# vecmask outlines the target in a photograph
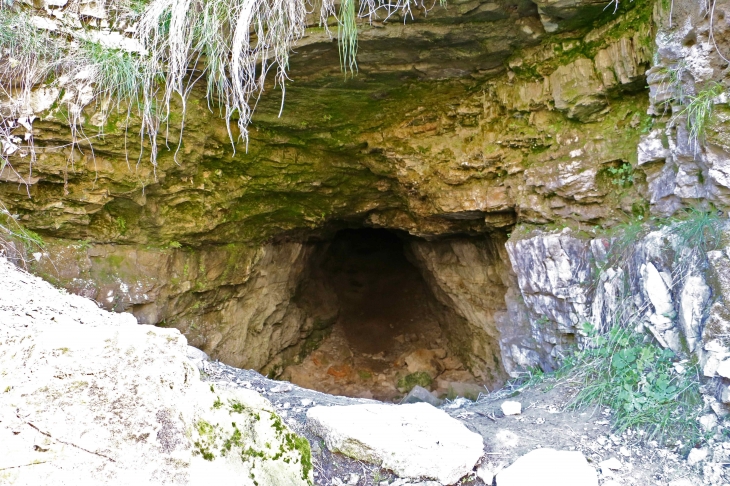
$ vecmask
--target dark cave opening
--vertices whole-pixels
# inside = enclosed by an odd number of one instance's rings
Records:
[[[437,300],[410,253],[411,236],[384,229],[359,228],[339,230],[330,240],[319,243],[310,261],[310,268],[301,286],[298,298],[299,302],[307,302],[310,309],[335,309],[325,337],[295,363],[284,369],[281,377],[298,385],[334,394],[372,398],[391,401],[398,400],[417,383],[438,396],[448,395],[450,391],[443,383],[464,382],[479,387],[475,379],[451,350],[443,329],[454,317],[453,312]]]
[[[380,229],[349,229],[338,232],[330,244],[322,268],[325,277],[332,285],[340,306],[338,322],[342,324],[347,341],[353,349],[365,353],[373,354],[392,351],[396,336],[406,333],[419,333],[419,324],[432,318],[432,296],[416,267],[406,258],[402,241],[395,233]]]

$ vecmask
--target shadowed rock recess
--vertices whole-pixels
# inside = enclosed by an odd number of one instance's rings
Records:
[[[283,110],[280,87],[267,85],[254,113],[248,147],[230,145],[229,127],[205,97],[203,82],[193,87],[184,116],[177,105],[158,141],[157,166],[149,164],[150,143],[139,137],[140,119],[117,112],[104,121],[93,102],[84,109],[81,126],[88,139],[72,145],[63,96],[74,86],[38,85],[32,112],[14,125],[13,134],[35,145],[13,151],[0,172],[0,200],[24,227],[43,237],[43,249],[31,248],[30,270],[62,288],[97,301],[104,309],[134,314],[139,323],[175,328],[213,359],[333,394],[394,401],[418,385],[440,397],[477,396],[532,367],[555,370],[568,347],[581,342],[586,321],[603,330],[627,287],[646,327],[663,346],[717,365],[727,355],[724,341],[705,349],[708,319],[718,337],[730,323],[724,316],[722,282],[711,273],[725,265],[726,254],[718,250],[688,273],[672,255],[681,253],[673,239],[659,231],[638,245],[626,286],[613,279],[624,271],[607,257],[612,227],[671,215],[690,207],[721,213],[730,207],[730,114],[727,91],[730,5],[725,0],[713,2],[715,24],[691,1],[602,3],[591,0],[451,0],[424,13],[359,23],[358,73],[347,77],[341,72],[337,44],[313,18],[292,56]],[[71,4],[41,0],[42,8],[23,7],[61,29],[82,21],[103,33],[129,30],[112,15],[78,17]],[[704,135],[693,138],[683,96],[692,99],[713,82],[720,85]],[[720,399],[730,403],[729,381],[709,369]],[[692,278],[670,286],[675,270]],[[21,251],[10,247],[6,254],[17,261]],[[11,102],[0,96],[0,110]]]

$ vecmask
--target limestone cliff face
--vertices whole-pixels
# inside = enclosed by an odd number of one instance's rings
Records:
[[[315,246],[311,238],[326,239],[337,227],[364,226],[406,231],[412,256],[438,300],[452,311],[451,344],[476,375],[486,379],[535,365],[553,367],[564,346],[580,338],[580,325],[601,309],[589,285],[592,244],[554,230],[563,226],[610,227],[627,219],[670,214],[695,200],[727,209],[729,188],[726,97],[715,98],[716,112],[705,137],[690,145],[686,119],[667,97],[667,67],[687,58],[679,80],[688,94],[704,83],[725,81],[728,69],[719,56],[724,50],[727,2],[717,1],[714,34],[720,53],[711,43],[708,17],[686,2],[675,2],[674,17],[658,2],[622,2],[616,13],[593,1],[457,1],[410,20],[364,25],[360,34],[359,72],[351,79],[340,73],[336,42],[313,26],[292,58],[290,82],[281,118],[279,90],[270,89],[259,101],[247,149],[231,146],[226,125],[198,91],[189,104],[180,142],[180,113],[172,114],[165,144],[161,136],[157,168],[147,162],[150,147],[140,143],[135,119],[126,127],[121,116],[98,128],[93,104],[84,111],[86,135],[104,132],[89,145],[70,148],[63,110],[48,104],[31,126],[36,152],[31,175],[20,152],[10,159],[30,183],[26,188],[8,170],[1,172],[0,198],[26,227],[40,233],[49,244],[34,270],[113,309],[132,312],[143,322],[180,328],[192,344],[233,365],[271,370],[313,347],[336,310],[320,302],[297,301]],[[516,225],[530,225],[531,238],[509,236]]]

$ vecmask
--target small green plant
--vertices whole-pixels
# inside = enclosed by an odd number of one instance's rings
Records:
[[[431,385],[433,380],[431,376],[427,372],[419,371],[414,373],[409,374],[402,378],[398,380],[397,385],[398,389],[404,392],[409,392],[417,385],[422,387],[427,388]]]
[[[169,248],[174,249],[178,249],[182,247],[182,244],[177,241],[171,241],[168,245]]]
[[[622,326],[615,325],[606,334],[599,334],[587,323],[584,330],[589,337],[589,343],[583,350],[576,353],[570,365],[571,369],[567,374],[569,380],[579,386],[579,391],[569,404],[569,408],[578,409],[593,405],[608,407],[612,410],[613,426],[620,433],[630,428],[644,430],[644,440],[656,440],[667,445],[680,441],[686,450],[694,446],[703,436],[697,420],[703,404],[699,390],[699,366],[695,363],[685,364],[682,373],[674,367],[678,359],[672,351],[661,347],[647,336]]]
[[[627,162],[622,162],[617,166],[610,166],[606,169],[608,174],[610,174],[612,184],[616,185],[622,188],[633,186],[634,178],[633,174],[634,170],[631,164]]]
[[[114,222],[116,227],[118,231],[121,235],[125,235],[127,231],[127,225],[126,220],[122,217],[117,217]]]

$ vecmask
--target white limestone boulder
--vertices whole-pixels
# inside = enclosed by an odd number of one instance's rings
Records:
[[[187,341],[177,330],[137,324],[132,315],[107,313],[85,298],[59,292],[48,283],[20,271],[0,257],[0,460],[1,482],[18,485],[95,485],[238,484],[267,486],[309,485],[312,477],[308,442],[290,431],[279,419],[269,402],[255,392],[244,390],[221,390],[200,381],[199,372],[186,357]]]
[[[496,486],[598,486],[598,477],[595,469],[589,465],[583,454],[577,451],[560,451],[546,448],[533,450],[518,459],[511,465],[496,475]]]
[[[483,453],[483,441],[481,436],[468,430],[465,426],[444,412],[425,403],[399,405],[369,404],[346,406],[318,407],[311,408],[307,413],[308,424],[315,433],[323,438],[328,449],[391,470],[400,477],[437,480],[441,484],[452,485],[472,470]]]

